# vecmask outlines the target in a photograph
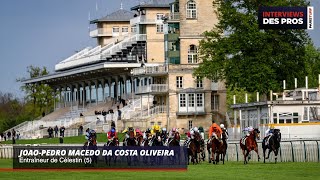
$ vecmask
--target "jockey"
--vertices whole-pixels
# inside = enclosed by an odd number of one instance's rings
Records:
[[[200,133],[199,129],[197,128],[199,127],[194,127],[193,130],[195,132]]]
[[[173,127],[169,133],[169,139],[173,138],[177,130],[174,126],[174,129]]]
[[[107,134],[108,141],[111,140],[115,137],[117,137],[117,133],[115,129],[113,127]]]
[[[135,131],[137,136],[143,136],[143,134],[139,128],[135,128],[137,129]]]
[[[220,129],[221,127],[222,131],[226,133],[226,139],[228,139],[228,133],[227,128],[225,128],[224,124],[220,124]]]
[[[125,136],[124,142],[125,141],[129,138],[129,132],[132,131],[134,132],[134,136],[136,136],[136,132],[135,132],[133,127],[129,127],[122,132],[122,133],[126,133]]]
[[[88,143],[92,142],[94,136],[96,139],[96,132],[92,129],[90,130],[89,130],[86,132],[85,139],[88,140]]]
[[[266,131],[266,136],[265,145],[267,146],[271,137],[272,137],[274,129],[271,128]]]
[[[161,138],[164,143],[167,143],[168,138],[167,133],[167,129],[166,128],[162,128],[162,131],[160,135]]]
[[[160,126],[158,125],[154,125],[151,131],[151,134],[154,135],[159,132],[160,132]]]
[[[151,129],[150,128],[146,128],[148,129],[144,132],[143,137],[145,140],[150,138],[151,136]]]
[[[245,137],[249,137],[251,132],[254,130],[252,126],[247,126],[249,127],[245,127],[243,130]]]
[[[203,140],[205,138],[204,135],[204,130],[202,126],[201,125],[198,129]]]
[[[212,134],[215,133],[216,138],[220,140],[221,142],[222,140],[222,131],[220,127],[220,126],[217,125],[214,120],[212,120],[212,124],[209,129],[209,136],[207,136],[211,139],[214,135]]]

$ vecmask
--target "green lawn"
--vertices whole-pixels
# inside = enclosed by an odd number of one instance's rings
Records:
[[[16,144],[41,144],[45,143],[50,144],[58,144],[59,142],[59,138],[44,138],[40,139],[22,140],[16,140]],[[83,135],[81,136],[69,137],[65,137],[64,139],[64,143],[67,144],[81,144],[85,142],[85,136]],[[106,134],[98,133],[97,135],[97,139],[98,143],[101,142],[106,142]],[[118,135],[120,142],[122,142],[124,137],[124,134],[122,133],[118,133]],[[2,144],[12,144],[12,140],[8,141],[2,142]],[[185,137],[185,135],[181,135],[181,138],[184,139]]]
[[[270,163],[266,164],[249,162],[249,164],[245,165],[241,162],[228,162],[224,165],[220,164],[218,165],[208,164],[206,161],[201,164],[195,165],[190,165],[186,172],[146,172],[99,172],[66,172],[62,171],[58,172],[0,172],[0,179],[52,179],[78,179],[76,180],[85,179],[110,179],[111,176],[114,179],[162,179],[166,178],[173,179],[213,179],[230,180],[228,179],[245,180],[252,179],[256,180],[265,179],[284,179],[282,180],[308,179],[312,180],[319,179],[320,173],[319,169],[320,165],[319,163],[280,163],[276,164]],[[0,160],[0,168],[10,168],[12,167],[11,160]]]

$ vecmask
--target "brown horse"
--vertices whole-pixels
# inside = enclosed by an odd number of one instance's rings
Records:
[[[179,132],[175,132],[174,135],[174,137],[169,139],[168,144],[169,147],[174,146],[180,146],[180,136]]]
[[[119,146],[119,139],[117,137],[113,137],[110,141],[109,139],[108,142],[103,146],[106,147],[115,146]],[[105,156],[106,165],[107,163],[110,167],[110,165],[112,157],[114,161],[114,164],[116,164],[116,160],[117,156]]]
[[[129,146],[137,146],[137,144],[138,146],[137,141],[135,137],[134,132],[135,131],[131,130],[129,132],[129,137],[125,139],[124,140],[124,145]]]
[[[190,157],[191,155],[191,160],[193,164],[198,163],[199,163],[197,154],[200,153],[200,147],[201,139],[201,135],[198,133],[194,133],[194,138],[190,140],[190,142],[188,146],[188,165],[189,163]]]
[[[257,153],[259,162],[260,158],[258,151],[258,146],[256,140],[256,139],[260,139],[260,132],[256,127],[250,134],[248,137],[245,137],[240,140],[240,146],[242,150],[244,157],[244,164],[246,164],[248,163],[247,158],[249,155],[248,161],[250,158],[249,153],[253,150]],[[245,144],[242,143],[244,140]]]
[[[208,154],[209,158],[209,163],[211,163],[211,160],[213,164],[218,164],[219,160],[219,157],[221,154],[225,154],[226,150],[223,141],[218,138],[218,134],[217,136],[213,136],[209,141],[207,145]],[[224,155],[223,156],[223,165],[224,163]],[[210,159],[210,155],[211,153],[211,157]]]

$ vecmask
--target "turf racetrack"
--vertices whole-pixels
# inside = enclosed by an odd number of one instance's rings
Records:
[[[225,165],[220,164],[218,165],[209,164],[207,161],[197,165],[189,165],[187,171],[169,172],[150,171],[138,172],[125,172],[121,171],[113,172],[109,171],[83,172],[79,171],[71,172],[66,171],[48,172],[39,172],[35,171],[29,172],[22,172],[6,169],[5,172],[2,168],[12,168],[12,164],[11,160],[0,159],[0,180],[9,179],[24,179],[22,180],[31,179],[66,179],[70,180],[77,179],[75,180],[86,179],[84,180],[93,179],[135,179],[139,180],[144,179],[152,180],[161,179],[199,179],[203,180],[212,179],[226,180],[230,179],[241,180],[241,179],[245,180],[254,179],[254,180],[267,179],[293,180],[308,179],[313,180],[320,179],[320,163],[282,163],[280,162],[276,164],[270,163],[265,164],[261,163],[250,162],[246,165],[243,165],[243,162],[226,162]]]

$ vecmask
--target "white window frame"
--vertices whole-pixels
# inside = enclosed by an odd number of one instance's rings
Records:
[[[187,104],[186,94],[182,93],[183,94],[179,94],[179,108],[186,108],[187,106],[186,102]]]
[[[114,26],[112,29],[112,33],[119,33],[120,32],[120,28],[118,26]],[[115,29],[118,29],[118,31],[115,31]]]
[[[137,28],[136,26],[132,26],[131,28],[131,32],[134,33],[138,32],[137,31],[136,32]]]
[[[196,95],[196,99],[197,107],[203,107],[204,103],[204,101],[203,94],[201,93],[197,93]]]
[[[129,31],[129,30],[128,26],[124,26],[123,28],[122,26],[122,33],[128,33]],[[123,30],[127,29],[126,30],[126,31]]]
[[[183,76],[177,76],[176,79],[176,87],[179,88],[183,88]]]
[[[190,64],[194,64],[198,63],[198,50],[197,46],[192,44],[192,45],[189,46],[188,51],[188,63]]]
[[[156,32],[159,33],[163,33],[164,31],[164,24],[156,24]]]
[[[203,81],[201,77],[197,76],[196,79],[196,84],[197,82],[196,87],[199,88],[203,88]]]
[[[197,6],[195,1],[191,0],[189,0],[186,5],[186,18],[189,19],[196,19],[197,17]]]
[[[157,21],[161,21],[162,22],[163,21],[162,17],[163,19],[164,15],[163,13],[157,13],[156,15],[156,19]]]
[[[188,109],[189,107],[194,108],[195,106],[195,94],[191,93],[189,94],[188,95]]]

